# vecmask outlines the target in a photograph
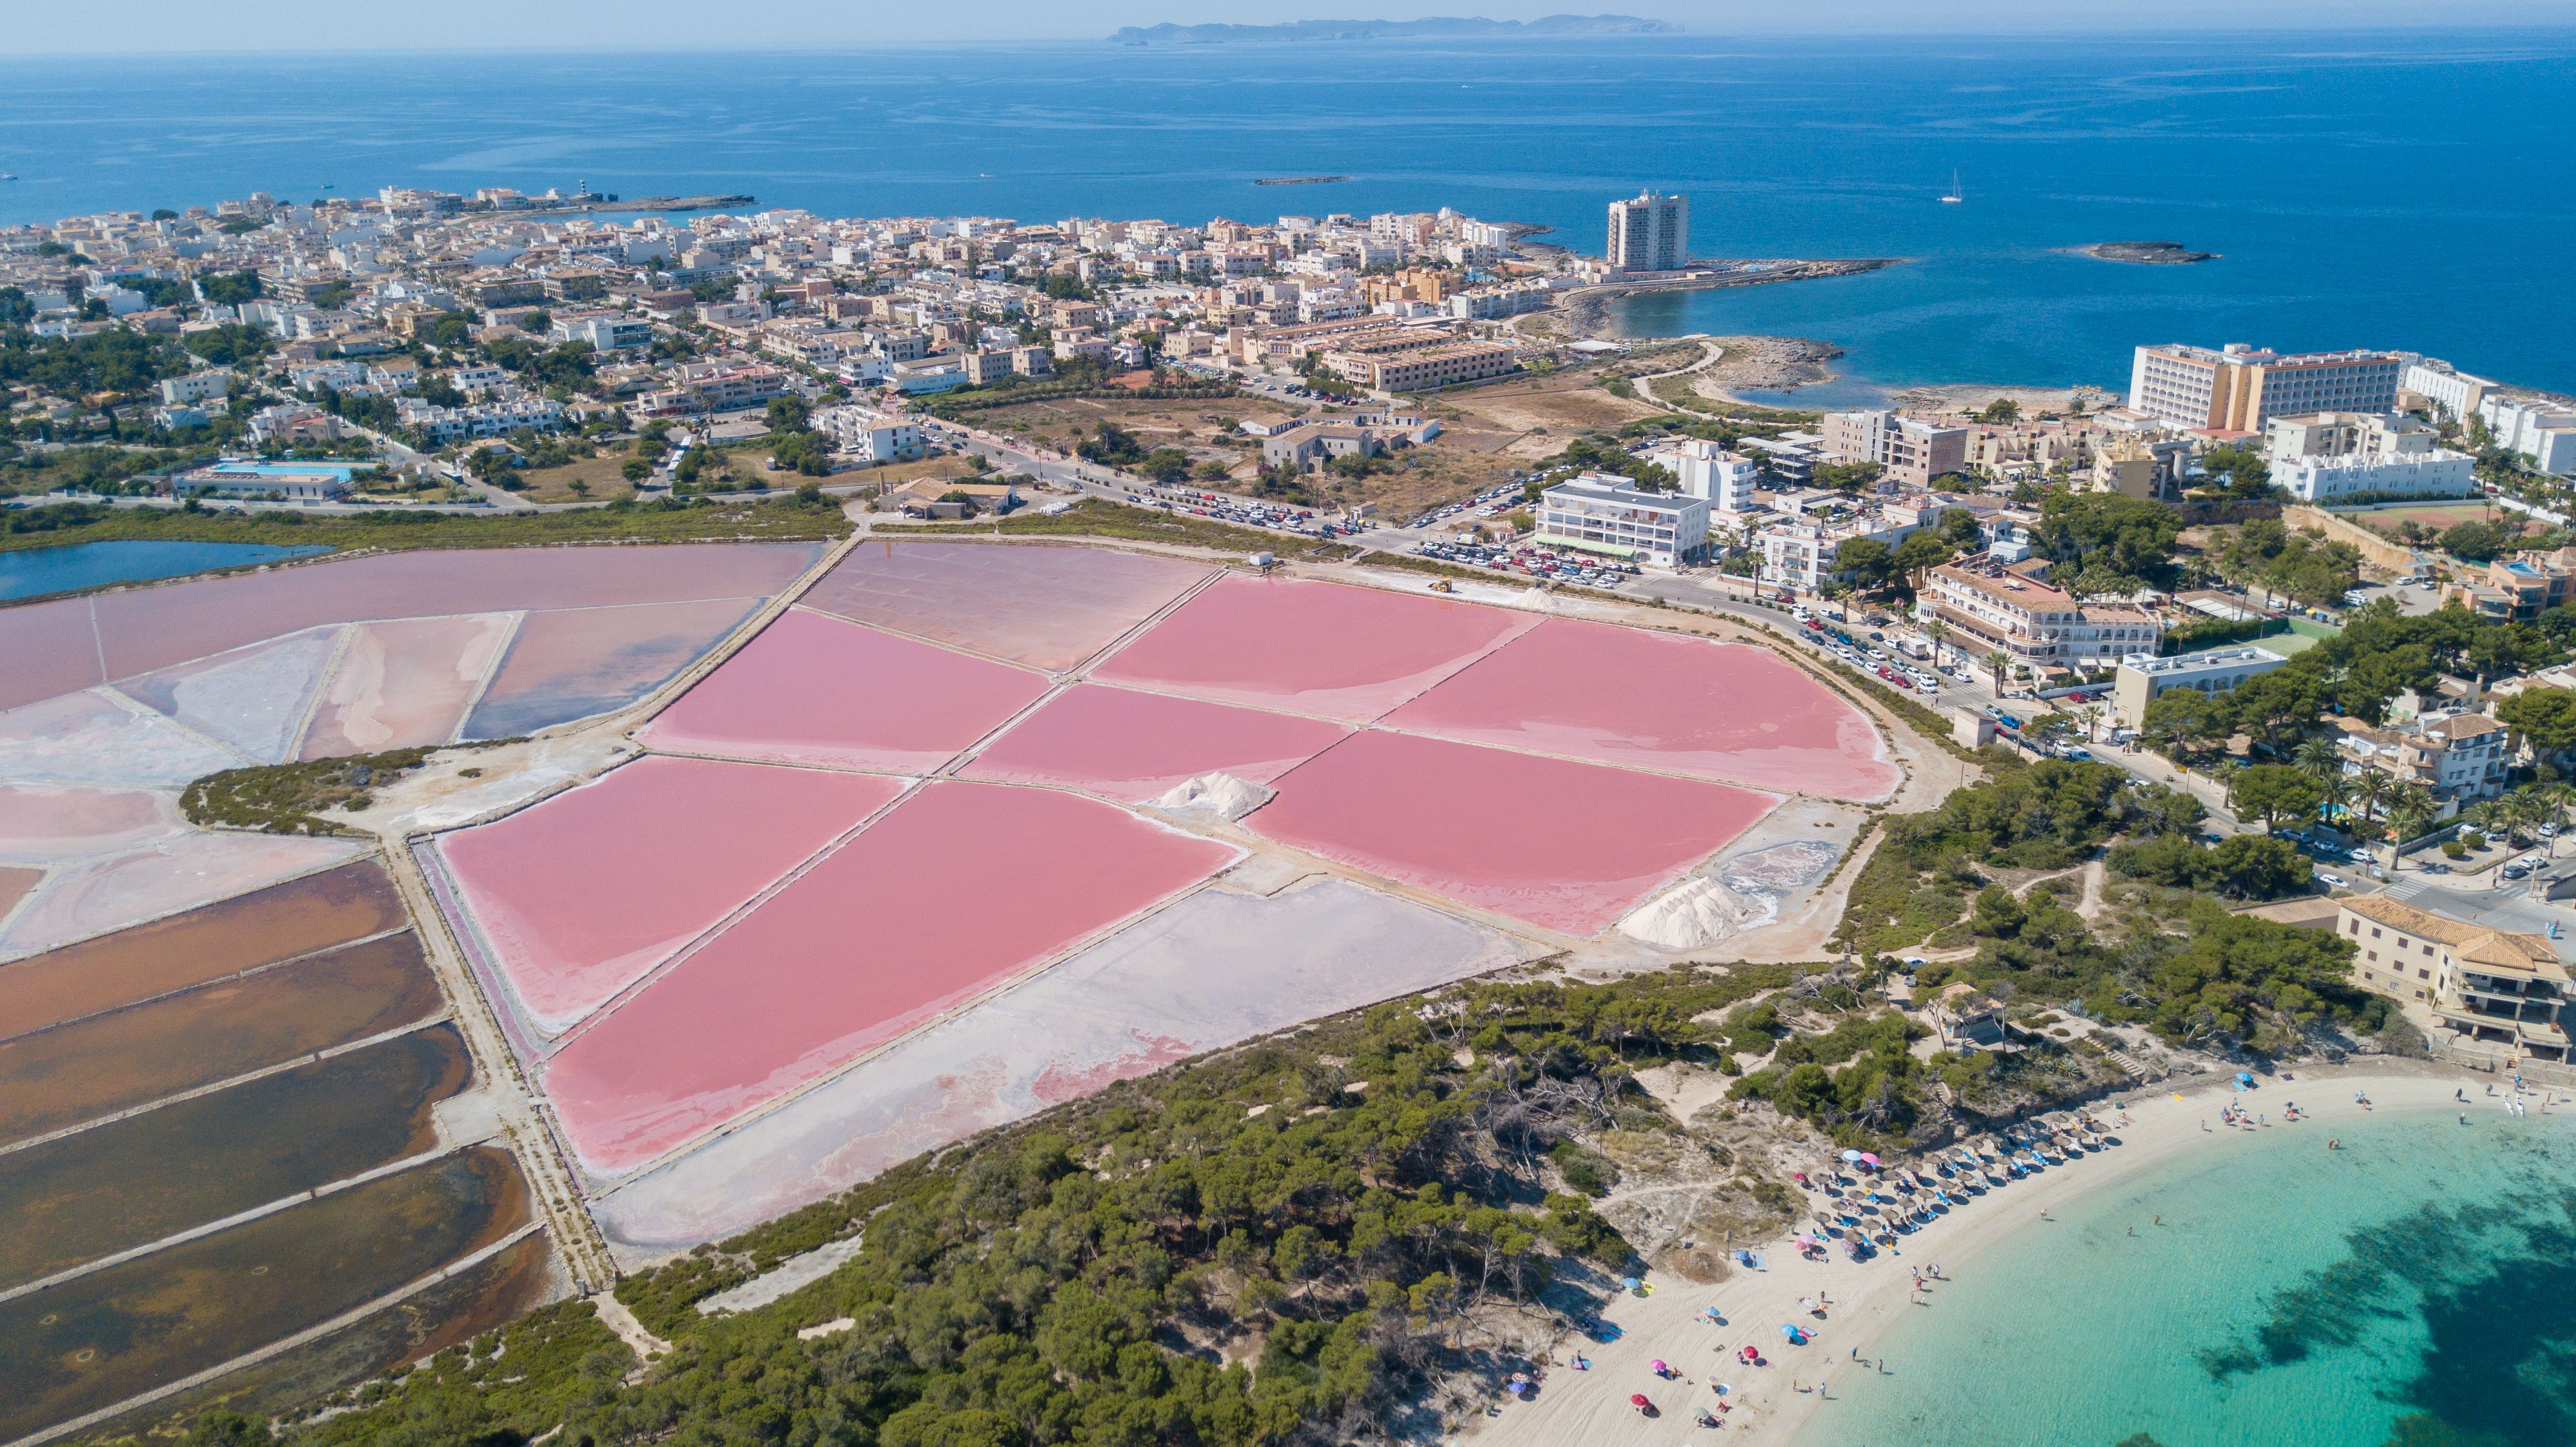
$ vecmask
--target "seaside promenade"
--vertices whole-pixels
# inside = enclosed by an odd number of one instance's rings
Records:
[[[1599,1315],[1617,1334],[1605,1341],[1571,1333],[1559,1341],[1533,1401],[1512,1402],[1461,1436],[1484,1447],[1640,1447],[1700,1439],[1696,1415],[1720,1401],[1711,1384],[1728,1384],[1724,1442],[1779,1447],[1794,1443],[1822,1400],[1866,1391],[1878,1372],[1876,1344],[1909,1311],[1939,1311],[1946,1286],[1977,1273],[2010,1269],[2011,1239],[2021,1231],[2047,1228],[2082,1200],[2222,1140],[2221,1110],[2232,1104],[2270,1116],[2270,1125],[2251,1127],[2281,1149],[2326,1151],[2340,1130],[2368,1114],[2457,1111],[2453,1092],[2467,1088],[2472,1119],[2504,1112],[2503,1098],[2481,1094],[2490,1079],[2400,1062],[2296,1071],[2294,1080],[2268,1079],[2256,1094],[2238,1094],[2224,1075],[2175,1090],[2169,1083],[2120,1096],[2132,1123],[2117,1132],[2120,1144],[1973,1197],[1866,1262],[1803,1260],[1788,1237],[1727,1247],[1754,1251],[1764,1268],[1735,1267],[1730,1280],[1702,1287],[1659,1272],[1643,1278],[1651,1295],[1619,1295]],[[1812,1334],[1804,1346],[1783,1341],[1781,1323],[1798,1323]],[[1734,1354],[1747,1344],[1760,1348],[1764,1365],[1741,1365]],[[1824,1320],[1810,1316],[1800,1301],[1821,1298],[1831,1302]],[[1942,1275],[1916,1292],[1914,1270],[1936,1267]],[[1643,1415],[1630,1400],[1640,1393],[1656,1405],[1655,1416]],[[1819,1197],[1802,1192],[1800,1230]],[[1650,1364],[1659,1359],[1678,1375],[1658,1380]],[[2300,1120],[2280,1119],[2287,1101],[2299,1101]],[[1721,1326],[1702,1317],[1711,1306],[1724,1318]],[[1583,1372],[1570,1366],[1578,1351],[1590,1364]],[[2107,1101],[2095,1115],[2117,1119]]]

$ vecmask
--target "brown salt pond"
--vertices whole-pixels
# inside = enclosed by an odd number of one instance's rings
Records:
[[[351,1384],[378,1377],[499,1328],[563,1294],[549,1239],[540,1232],[508,1246],[488,1259],[314,1341],[98,1424],[91,1432],[108,1441],[128,1434],[154,1441],[176,1441],[200,1412],[217,1405],[255,1420],[309,1409],[313,1401]]]
[[[0,1237],[0,1289],[15,1286],[296,1195],[437,1147],[432,1105],[465,1088],[474,1074],[470,1056],[453,1025],[438,1026],[0,1156],[0,1219],[12,1224]]]
[[[0,1440],[9,1440],[105,1407],[227,1361],[365,1304],[507,1236],[528,1220],[527,1189],[507,1152],[478,1147],[0,1304],[0,1407]]]
[[[0,867],[0,919],[5,919],[8,914],[43,878],[42,871],[33,869]]]
[[[0,966],[0,1040],[406,925],[402,901],[381,865],[369,860],[307,876],[192,911]]]
[[[435,1017],[445,1005],[415,938],[406,932],[347,946],[0,1042],[0,1144],[37,1136]]]

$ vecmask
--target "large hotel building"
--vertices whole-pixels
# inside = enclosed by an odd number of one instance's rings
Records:
[[[2137,347],[2127,406],[2177,428],[2260,433],[2272,417],[2328,412],[2383,413],[2393,411],[2400,377],[2410,359],[2402,354],[2364,351],[2282,354],[2234,343],[2218,350],[2180,344]]]
[[[1612,202],[1608,209],[1607,263],[1612,269],[1622,271],[1674,271],[1688,266],[1689,205],[1686,195],[1645,192],[1629,200]]]

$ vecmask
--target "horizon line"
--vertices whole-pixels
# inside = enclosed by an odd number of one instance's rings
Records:
[[[1580,40],[1603,43],[1669,43],[1677,38],[1728,41],[1945,37],[1960,40],[2081,41],[2135,38],[2163,41],[2328,37],[2348,42],[2376,36],[2419,36],[2433,31],[2489,37],[2503,31],[2535,36],[2576,35],[2576,12],[2563,21],[2543,22],[2505,17],[2411,21],[2397,18],[2362,26],[2231,25],[2203,17],[2167,25],[2107,24],[2098,27],[2032,26],[1868,25],[1714,29],[1685,26],[1656,34],[1437,36],[1410,35],[1137,45],[1103,35],[881,39],[789,48],[770,44],[713,47],[703,42],[548,46],[467,45],[361,46],[251,44],[108,50],[36,49],[0,53],[0,62],[116,61],[147,57],[239,58],[517,56],[561,58],[686,55],[830,57],[894,50],[989,50],[1090,47],[1196,53],[1232,50],[1281,51],[1327,46],[1396,45],[1435,47],[1486,45],[1501,47]]]

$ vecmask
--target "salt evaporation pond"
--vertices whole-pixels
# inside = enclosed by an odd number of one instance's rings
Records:
[[[637,737],[654,749],[744,759],[918,774],[934,769],[1046,694],[1044,676],[800,609],[791,609],[654,719]]]
[[[857,621],[1055,673],[1071,669],[1212,574],[1206,565],[1168,558],[1062,545],[1002,545],[871,540],[861,543],[801,598],[802,605]]]
[[[492,823],[444,835],[438,845],[512,993],[541,1033],[561,1033],[898,795],[899,781],[873,776],[650,755]]]
[[[1580,937],[1596,933],[1648,894],[1753,825],[1773,804],[1771,797],[1739,789],[1380,731],[1359,733],[1278,780],[1276,798],[1247,819],[1260,835],[1511,918]]]
[[[1347,727],[1320,720],[1120,688],[1086,685],[1064,690],[981,751],[963,771],[965,777],[1002,782],[1066,785],[1127,802],[1145,802],[1205,773],[1221,772],[1265,784],[1348,735]]]
[[[1232,847],[1156,826],[1116,808],[1049,791],[939,781],[924,788],[625,1001],[576,1032],[545,1066],[546,1088],[577,1154],[595,1174],[616,1175],[818,1077],[1212,874],[1237,856]]]
[[[1875,728],[1849,705],[1794,665],[1767,649],[1599,623],[1552,618],[1465,668],[1386,717],[1387,727],[1643,769],[1671,771],[1776,791],[1875,801],[1890,797],[1903,781]]]
[[[1209,587],[1094,669],[1093,678],[1221,702],[1268,707],[1357,723],[1371,721],[1540,621],[1536,615],[1342,584],[1229,576]]]

